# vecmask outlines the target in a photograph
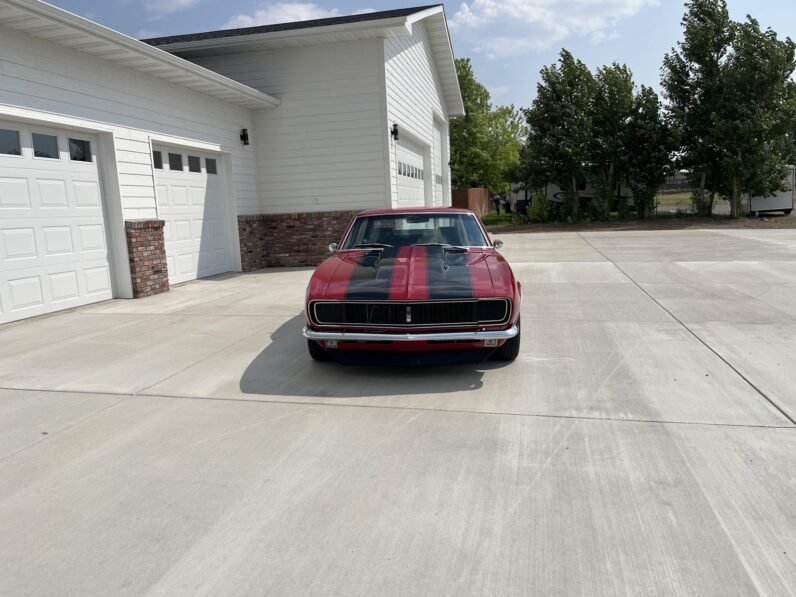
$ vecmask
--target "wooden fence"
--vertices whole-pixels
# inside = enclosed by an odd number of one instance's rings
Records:
[[[490,212],[490,199],[488,190],[485,188],[465,188],[452,191],[452,206],[470,210],[480,217],[484,216]]]

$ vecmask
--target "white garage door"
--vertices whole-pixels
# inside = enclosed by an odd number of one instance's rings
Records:
[[[230,246],[227,206],[226,188],[219,156],[172,148],[155,147],[153,158],[156,176],[158,215],[165,222],[164,233],[169,275],[169,282],[173,284],[226,272],[231,269]]]
[[[445,204],[444,197],[443,176],[442,139],[442,133],[439,126],[436,122],[434,125],[434,145],[433,149],[434,179],[434,206],[442,206]]]
[[[410,141],[402,139],[397,142],[396,152],[398,173],[398,207],[425,206],[426,202],[425,195],[425,181],[427,175],[424,170],[423,152],[420,146]]]
[[[0,121],[0,322],[6,322],[108,299],[112,297],[109,262],[96,153],[97,141],[92,135],[64,130]]]

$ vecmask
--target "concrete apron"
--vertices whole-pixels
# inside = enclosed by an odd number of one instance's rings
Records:
[[[524,285],[522,356],[514,363],[417,370],[347,367],[310,362],[301,335],[301,304],[310,270],[274,270],[202,280],[141,301],[116,301],[0,329],[0,477],[0,594],[74,595],[271,595],[700,594],[789,594],[796,583],[796,526],[791,509],[796,437],[790,418],[796,417],[796,317],[786,300],[796,285],[796,231],[504,234],[505,252]]]

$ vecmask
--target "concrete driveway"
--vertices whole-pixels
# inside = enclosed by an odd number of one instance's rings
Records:
[[[524,286],[522,355],[515,363],[419,370],[345,367],[310,362],[300,335],[300,310],[309,270],[274,270],[193,282],[151,299],[112,302],[0,328],[0,595],[47,595],[349,595],[793,595],[796,583],[796,230],[504,234],[505,250]]]

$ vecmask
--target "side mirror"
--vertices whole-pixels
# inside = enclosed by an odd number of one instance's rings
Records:
[[[328,245],[328,248],[329,252],[333,254],[337,252],[338,248],[338,243],[335,242]]]
[[[495,240],[493,243],[493,247],[496,249],[501,249],[504,245],[503,241],[501,240]]]

